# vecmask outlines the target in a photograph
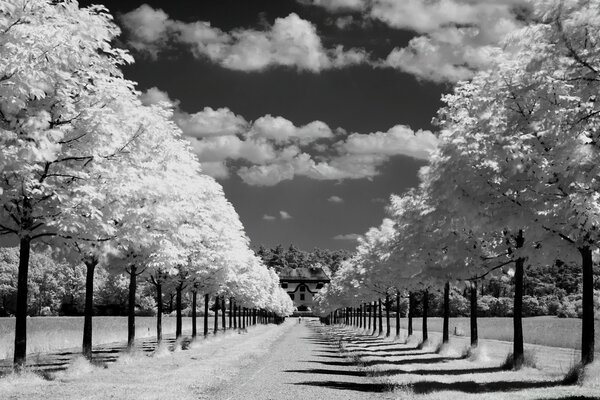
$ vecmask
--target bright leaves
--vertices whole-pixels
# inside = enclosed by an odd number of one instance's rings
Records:
[[[221,187],[211,178],[200,174],[200,165],[175,124],[171,122],[171,110],[141,104],[133,83],[123,79],[119,66],[132,61],[127,52],[111,47],[110,43],[119,32],[106,10],[101,7],[79,8],[76,2],[23,1],[15,0],[2,4],[0,19],[0,132],[2,143],[0,154],[0,233],[20,243],[19,277],[15,353],[15,363],[20,366],[25,362],[26,344],[27,277],[30,246],[48,246],[87,263],[103,261],[109,251],[134,276],[150,268],[159,268],[173,275],[185,270],[199,280],[213,279],[206,290],[240,297],[242,305],[262,307],[286,315],[292,304],[280,294],[276,279],[252,254],[238,216],[224,197]],[[231,284],[238,278],[243,284]]]

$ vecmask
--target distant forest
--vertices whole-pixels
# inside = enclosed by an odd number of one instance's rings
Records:
[[[262,245],[255,249],[255,253],[261,258],[267,267],[274,268],[277,273],[286,268],[299,268],[321,266],[330,278],[337,272],[342,262],[350,257],[352,253],[346,250],[333,250],[316,248],[311,251],[303,251],[292,245],[286,248],[280,244],[273,248],[268,248]]]
[[[562,317],[580,317],[582,312],[581,303],[581,266],[569,266],[558,261],[555,265],[526,270],[524,280],[524,293],[523,306],[524,316],[555,315]],[[352,253],[346,250],[315,249],[311,251],[303,251],[292,245],[285,247],[281,245],[271,248],[260,245],[255,251],[268,267],[274,268],[278,273],[285,267],[295,268],[321,265],[332,279],[343,261],[351,257]],[[498,317],[512,316],[514,288],[511,275],[501,274],[480,281],[478,285],[479,293],[478,306],[479,316]],[[469,316],[469,306],[468,291],[464,285],[458,284],[453,287],[451,295],[451,316]],[[429,304],[433,316],[442,315],[442,293],[430,292]],[[600,291],[600,268],[596,265],[594,290]],[[415,304],[414,315],[420,315],[421,310],[420,294],[415,294]],[[404,315],[409,301],[405,298],[401,301],[401,309]]]

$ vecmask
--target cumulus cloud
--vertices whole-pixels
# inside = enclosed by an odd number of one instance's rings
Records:
[[[426,160],[437,143],[436,137],[429,131],[415,131],[404,125],[394,126],[387,131],[362,134],[348,132],[340,128],[332,129],[322,121],[314,121],[299,127],[283,117],[267,115],[250,122],[226,108],[214,109],[207,107],[197,113],[189,114],[178,108],[178,101],[172,100],[168,94],[157,88],[151,88],[139,96],[145,104],[170,103],[174,109],[174,120],[182,130],[198,157],[206,174],[222,179],[228,178],[233,171],[248,185],[259,186],[272,186],[299,176],[320,180],[369,179],[378,175],[380,167],[392,157],[400,155]]]
[[[271,215],[266,214],[264,215],[263,215],[262,219],[268,221],[272,221],[276,220],[276,217]]]
[[[420,159],[428,159],[431,153],[435,148],[438,140],[432,132],[420,130],[415,133],[409,126],[398,125],[393,127],[386,132],[377,132],[366,135],[362,134],[354,133],[347,137],[346,140],[337,144],[341,152],[349,154],[356,154],[369,155],[369,154],[390,156],[395,155],[406,155]]]
[[[521,27],[529,9],[528,0],[338,0],[297,0],[302,3],[319,6],[331,12],[335,12],[346,9],[361,11],[363,19],[380,21],[393,28],[412,31],[417,34],[406,47],[395,47],[385,59],[371,64],[401,70],[422,79],[438,82],[453,82],[471,78],[477,70],[488,67],[493,58],[494,50],[507,34]],[[341,29],[349,26],[354,20],[353,16],[344,16],[337,19],[336,23]]]
[[[239,134],[247,130],[248,122],[242,117],[235,114],[227,108],[212,109],[211,107],[205,107],[202,111],[192,114],[179,112],[175,114],[175,121],[186,135],[196,137],[223,136]]]
[[[328,201],[334,203],[342,203],[345,201],[340,197],[335,195],[328,198]]]
[[[288,212],[284,211],[279,211],[280,217],[283,221],[284,220],[292,219],[292,217]]]
[[[334,240],[351,241],[356,241],[361,238],[362,238],[362,235],[358,234],[341,234],[333,237]]]
[[[296,0],[301,4],[318,6],[326,9],[331,12],[350,11],[361,11],[366,8],[366,4],[365,0]]]
[[[369,58],[366,52],[356,49],[347,50],[340,46],[329,49],[325,48],[313,24],[293,13],[283,18],[277,18],[272,26],[265,30],[241,29],[225,32],[205,21],[185,22],[170,19],[164,11],[143,5],[122,16],[122,22],[128,34],[128,41],[133,48],[156,57],[160,50],[168,47],[171,42],[186,46],[197,58],[206,58],[228,69],[246,71],[260,71],[273,66],[281,66],[295,68],[302,71],[319,72],[323,70],[366,62]]]

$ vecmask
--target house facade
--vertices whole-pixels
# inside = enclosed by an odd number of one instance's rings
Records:
[[[295,268],[291,268],[287,267],[280,271],[279,276],[281,287],[288,293],[294,304],[295,310],[302,314],[310,314],[314,307],[314,297],[319,290],[323,288],[325,284],[329,283],[330,279],[321,267]]]

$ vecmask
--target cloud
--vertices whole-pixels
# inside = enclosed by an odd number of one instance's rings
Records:
[[[366,2],[363,0],[296,0],[301,4],[317,6],[324,8],[331,12],[358,11],[363,11],[366,7]]]
[[[292,217],[288,212],[284,211],[279,211],[280,216],[282,220],[285,220],[292,219]]]
[[[386,132],[377,132],[369,134],[362,134],[354,133],[347,137],[346,140],[337,144],[339,148],[340,152],[349,154],[376,155],[405,155],[419,159],[428,159],[431,153],[435,148],[437,144],[437,139],[432,132],[420,130],[415,133],[409,126],[398,125],[393,127]]]
[[[128,42],[134,49],[148,54],[153,57],[173,43],[185,46],[198,58],[207,59],[228,69],[244,71],[259,71],[275,66],[295,68],[301,71],[319,72],[324,70],[368,62],[368,54],[362,50],[354,49],[345,50],[342,45],[326,50],[313,24],[293,13],[283,18],[277,18],[272,26],[265,30],[237,29],[229,33],[212,26],[207,21],[185,22],[170,19],[166,13],[159,9],[154,9],[147,5],[142,6],[122,16],[122,22],[128,34]]]
[[[247,130],[248,122],[242,117],[235,114],[227,108],[212,109],[211,107],[205,107],[202,111],[192,114],[179,112],[175,114],[175,121],[186,135],[196,137],[223,136],[239,134]]]
[[[342,203],[345,201],[340,197],[335,195],[328,198],[328,201],[334,203]]]
[[[334,240],[351,241],[356,241],[361,238],[362,238],[362,235],[358,234],[341,234],[333,237]]]
[[[271,215],[266,214],[264,215],[263,215],[262,219],[268,221],[272,221],[276,220],[276,217]]]
[[[454,82],[471,78],[476,71],[488,67],[493,60],[494,50],[508,34],[523,26],[530,7],[529,0],[337,0],[296,0],[301,3],[319,6],[333,13],[346,10],[360,11],[363,20],[380,21],[392,28],[411,31],[417,34],[406,46],[394,48],[385,59],[370,64],[383,67],[398,69],[422,79],[437,82]],[[336,23],[341,30],[354,23],[354,15],[338,17]]]
[[[231,172],[235,172],[246,184],[256,186],[272,186],[299,176],[320,180],[369,179],[379,175],[379,168],[392,157],[400,155],[426,160],[437,143],[436,137],[429,131],[414,131],[405,125],[397,125],[384,132],[361,134],[348,132],[340,128],[332,129],[322,121],[314,121],[299,127],[283,117],[267,115],[250,122],[226,108],[213,109],[209,107],[192,114],[182,111],[178,106],[179,102],[170,98],[169,94],[157,88],[152,88],[139,95],[144,104],[169,103],[174,109],[174,120],[181,129],[201,162],[205,173],[219,179],[229,178]],[[239,161],[234,164],[227,161]]]

